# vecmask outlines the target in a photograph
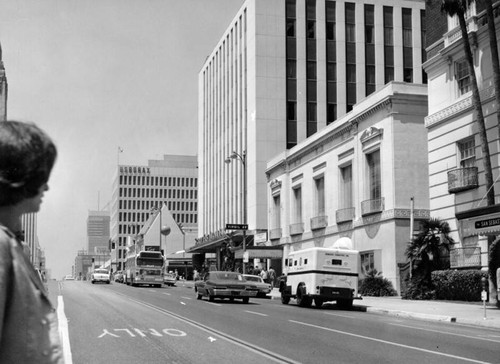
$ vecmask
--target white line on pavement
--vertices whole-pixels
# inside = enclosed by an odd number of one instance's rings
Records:
[[[68,321],[64,311],[64,305],[63,296],[59,295],[58,298],[57,312],[58,324],[58,328],[62,346],[64,358],[64,362],[67,364],[72,364],[72,356],[69,338]]]
[[[243,311],[251,314],[263,316],[267,317],[269,315],[265,314],[264,314],[257,312],[244,310],[246,311]]]
[[[170,293],[162,292],[164,295],[170,295],[168,296],[172,295]]]
[[[381,343],[414,350],[428,353],[440,356],[443,356],[470,362],[484,364],[488,364],[488,362],[481,361],[453,355],[434,351],[416,347],[389,341],[379,339],[347,332],[329,328],[308,323],[291,320],[288,321],[290,322],[302,325],[316,328],[341,334],[350,336]]]
[[[455,336],[464,337],[466,338],[480,340],[492,342],[496,342],[496,343],[500,342],[499,340],[489,339],[485,337],[479,336],[475,336],[460,334],[452,333],[448,332],[444,332],[441,330],[435,330],[423,328],[407,325],[392,323],[390,323],[390,325],[403,327],[408,328],[415,330],[417,330],[433,332],[441,334],[445,334]]]
[[[180,297],[184,299],[191,300],[192,298],[193,297],[188,297],[182,296]]]

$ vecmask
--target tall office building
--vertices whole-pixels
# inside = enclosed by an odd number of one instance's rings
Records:
[[[110,213],[107,211],[90,211],[87,220],[87,231],[88,245],[87,249],[89,254],[109,254],[110,225]]]
[[[425,0],[375,0],[367,1],[299,0],[246,0],[203,65],[199,75],[199,167],[200,191],[198,252],[215,251],[226,241],[225,223],[247,223],[251,234],[267,229],[266,164],[269,159],[294,146],[350,112],[356,104],[391,81],[421,84],[427,82],[421,66],[424,60]]]
[[[147,166],[141,166],[119,165],[113,186],[111,221],[111,234],[114,247],[112,254],[113,263],[117,263],[112,269],[122,270],[126,256],[127,238],[137,235],[152,213],[156,213],[159,207],[165,204],[178,225],[187,229],[195,228],[197,224],[198,173],[196,156],[165,155],[163,160],[149,160]],[[160,245],[159,240],[156,245]]]

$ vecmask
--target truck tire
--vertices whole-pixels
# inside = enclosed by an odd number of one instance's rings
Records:
[[[340,299],[336,301],[338,307],[342,309],[351,309],[353,305],[353,300],[351,299]]]
[[[312,301],[311,297],[307,294],[306,287],[303,285],[299,285],[298,289],[297,290],[296,299],[298,306],[303,307],[310,307],[312,303]]]

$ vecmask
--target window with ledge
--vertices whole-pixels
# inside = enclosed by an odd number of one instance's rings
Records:
[[[375,269],[374,254],[373,250],[372,252],[368,252],[362,253],[360,255],[361,259],[361,263],[362,273],[365,275],[371,270]]]
[[[277,196],[273,196],[273,229],[280,228],[281,226],[281,218],[280,213],[281,215],[281,206],[280,195],[275,195]]]
[[[298,187],[293,189],[294,203],[293,218],[293,222],[296,223],[301,223],[302,221],[302,192],[301,187]]]
[[[475,160],[476,160],[475,155],[475,142],[474,138],[470,138],[463,141],[458,142],[459,156],[460,160],[459,163],[461,168],[473,167],[476,165]]]
[[[460,61],[457,61],[455,65],[456,69],[456,79],[458,87],[459,96],[460,96],[465,94],[471,90],[470,81],[470,76],[469,67],[467,61],[464,59]]]
[[[315,205],[316,209],[316,216],[324,216],[325,214],[325,182],[324,177],[320,177],[315,179],[315,193],[316,201]]]
[[[381,199],[381,177],[380,154],[380,150],[378,150],[366,155],[367,160],[369,183],[369,198],[373,200],[374,199]]]
[[[348,165],[340,168],[341,183],[340,196],[341,208],[349,208],[353,207],[353,203],[352,172],[352,165]]]

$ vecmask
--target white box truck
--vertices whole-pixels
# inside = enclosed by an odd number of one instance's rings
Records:
[[[291,298],[295,298],[298,305],[304,307],[310,307],[313,301],[316,307],[321,307],[326,301],[336,301],[338,308],[351,308],[354,299],[361,299],[358,289],[360,258],[359,252],[345,247],[334,247],[332,248],[323,248],[317,247],[291,252],[285,260],[285,278],[280,283],[281,300],[283,304],[288,304]]]

